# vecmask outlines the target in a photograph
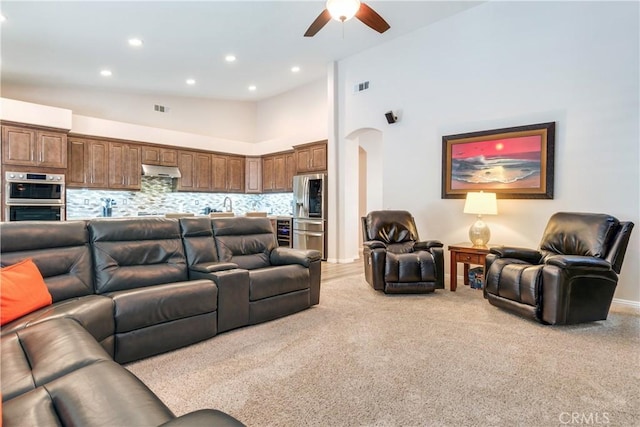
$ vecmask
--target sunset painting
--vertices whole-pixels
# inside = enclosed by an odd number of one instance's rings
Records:
[[[475,184],[482,184],[483,189],[520,188],[536,188],[540,187],[541,171],[541,139],[540,135],[490,140],[475,142],[452,144],[451,189],[473,189]]]
[[[553,199],[555,122],[550,122],[522,126],[442,136],[443,147],[442,198],[465,198],[468,191],[484,191],[495,192],[499,198],[532,198]]]

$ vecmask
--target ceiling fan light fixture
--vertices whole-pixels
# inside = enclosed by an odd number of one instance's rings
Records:
[[[354,17],[360,8],[360,0],[328,0],[326,4],[326,8],[329,12],[332,18],[338,21],[344,22]]]

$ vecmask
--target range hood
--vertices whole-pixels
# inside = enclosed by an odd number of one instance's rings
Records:
[[[152,165],[142,164],[142,175],[145,176],[165,177],[172,178],[181,178],[181,173],[177,167]]]

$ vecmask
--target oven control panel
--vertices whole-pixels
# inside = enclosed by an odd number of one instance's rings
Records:
[[[6,172],[5,177],[7,182],[49,182],[64,183],[65,177],[63,174],[48,174],[42,173],[20,172]]]

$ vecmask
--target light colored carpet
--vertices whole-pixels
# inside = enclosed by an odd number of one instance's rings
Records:
[[[216,408],[231,414],[249,426],[539,426],[585,425],[640,426],[640,317],[631,310],[612,311],[606,321],[565,327],[545,326],[508,313],[490,305],[479,291],[461,285],[456,293],[440,289],[433,294],[391,296],[372,290],[360,275],[354,279],[323,282],[319,306],[271,322],[227,332],[199,344],[130,364],[126,367],[146,383],[177,415],[203,408]]]

